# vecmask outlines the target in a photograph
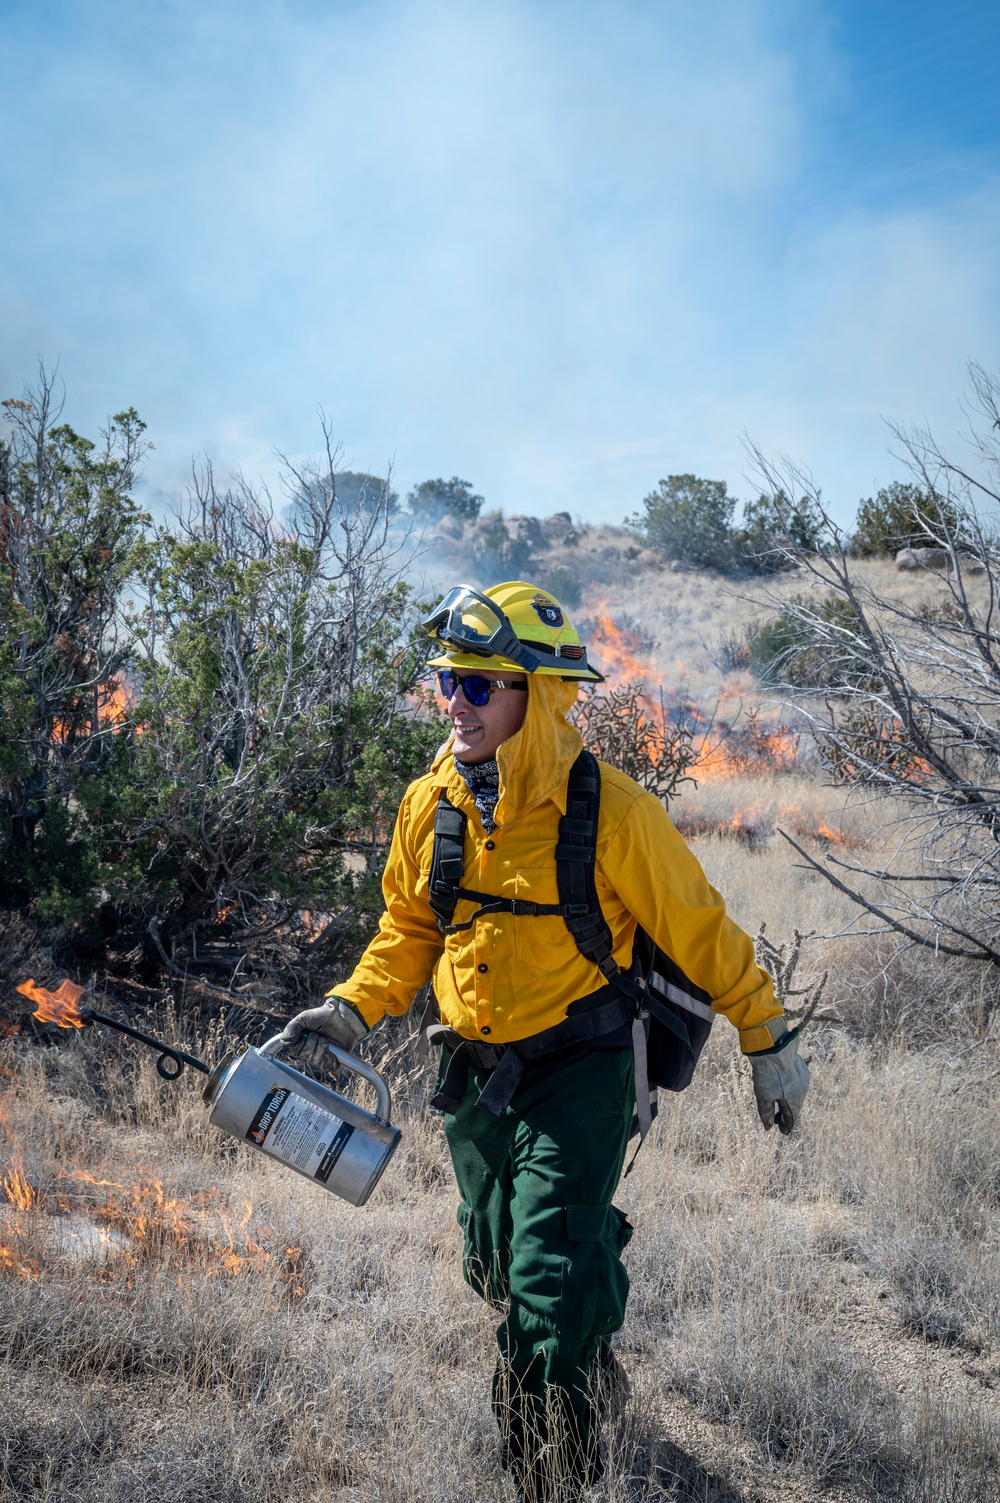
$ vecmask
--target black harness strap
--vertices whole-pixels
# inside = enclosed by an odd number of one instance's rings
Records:
[[[494,913],[509,913],[515,916],[557,916],[569,920],[586,914],[586,905],[559,904],[540,904],[529,900],[503,897],[463,887],[464,849],[467,815],[453,805],[442,789],[435,814],[434,837],[429,884],[429,903],[442,933],[446,935],[462,932],[472,928],[480,917]],[[467,901],[481,905],[470,919],[462,923],[452,922],[458,901]]]
[[[446,793],[442,789],[435,814],[433,850],[429,882],[429,904],[442,931],[446,932],[453,918],[464,871],[464,841],[467,817],[448,800]]]
[[[635,1013],[645,1004],[645,991],[636,974],[622,972],[613,957],[613,939],[601,908],[596,886],[596,849],[600,807],[600,771],[594,756],[584,748],[570,770],[567,787],[567,811],[560,821],[555,854],[559,895],[566,907],[576,909],[578,916],[568,913],[565,922],[581,953],[598,967],[607,980],[624,992],[633,1001]]]
[[[443,1024],[432,1024],[427,1030],[428,1041],[435,1045],[447,1045],[452,1052],[440,1088],[430,1104],[437,1109],[454,1112],[467,1091],[469,1066],[493,1072],[489,1081],[477,1100],[477,1106],[495,1117],[502,1116],[521,1080],[525,1064],[563,1048],[592,1041],[617,1030],[633,1018],[633,1008],[620,994],[599,1005],[569,1016],[549,1029],[511,1044],[492,1046],[469,1040]]]

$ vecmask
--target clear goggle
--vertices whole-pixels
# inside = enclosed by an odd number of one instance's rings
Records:
[[[553,667],[553,659],[565,660],[569,677],[574,669],[588,669],[585,648],[572,644],[553,646],[542,641],[528,643],[519,638],[505,613],[494,602],[471,586],[460,585],[448,592],[434,610],[421,624],[428,634],[454,648],[482,657],[499,656],[516,663],[526,672],[535,672],[539,667]]]

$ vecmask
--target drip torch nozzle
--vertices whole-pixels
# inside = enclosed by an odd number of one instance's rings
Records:
[[[120,1021],[102,1014],[93,1009],[85,1007],[80,1009],[81,1015],[86,1023],[99,1022],[130,1036],[158,1052],[156,1068],[161,1078],[170,1081],[178,1079],[186,1064],[205,1074],[210,1074],[210,1067],[196,1057],[174,1046],[169,1045]]]
[[[85,988],[66,978],[55,992],[40,986],[30,978],[16,987],[17,991],[36,1003],[35,1018],[44,1023],[54,1023],[63,1028],[83,1027],[92,1022],[99,1022],[134,1038],[157,1052],[156,1069],[164,1080],[177,1080],[186,1064],[206,1074],[210,1073],[209,1067],[197,1058],[174,1046],[169,1045],[125,1023],[79,1004]]]

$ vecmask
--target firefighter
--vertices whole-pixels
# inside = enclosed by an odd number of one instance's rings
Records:
[[[560,912],[556,852],[570,772],[581,750],[581,735],[566,719],[582,683],[601,680],[566,612],[551,596],[520,580],[479,592],[465,585],[450,591],[424,624],[441,648],[434,661],[453,731],[428,773],[409,787],[400,808],[383,881],[385,908],[380,927],[349,979],[333,988],[325,1004],[297,1015],[282,1035],[291,1044],[312,1032],[352,1048],[384,1014],[402,1014],[431,977],[441,1023],[429,1031],[443,1042],[437,1094],[461,1199],[458,1216],[464,1239],[463,1274],[473,1289],[502,1313],[492,1400],[501,1435],[501,1458],[527,1501],[571,1494],[600,1475],[598,1404],[624,1382],[609,1342],[623,1322],[629,1281],[620,1256],[633,1230],[612,1199],[623,1168],[636,1099],[634,1004],[581,949]],[[749,937],[734,924],[659,800],[611,766],[601,763],[594,878],[617,969],[629,976],[637,923],[734,1025],[750,1061],[762,1124],[791,1130],[802,1106],[809,1075]],[[441,904],[441,831],[451,828],[451,903]]]

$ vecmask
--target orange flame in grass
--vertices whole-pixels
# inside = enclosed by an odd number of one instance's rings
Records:
[[[269,1229],[254,1224],[254,1206],[248,1199],[236,1205],[215,1185],[186,1198],[171,1194],[157,1174],[142,1167],[118,1180],[61,1161],[54,1166],[62,1188],[42,1194],[26,1172],[16,1139],[11,1157],[0,1171],[0,1277],[36,1279],[44,1275],[44,1261],[35,1256],[37,1246],[50,1248],[86,1236],[85,1246],[101,1245],[104,1253],[93,1273],[98,1280],[133,1287],[134,1270],[167,1264],[177,1273],[178,1284],[197,1278],[226,1278],[274,1271],[277,1287],[287,1299],[300,1299],[308,1293],[308,1272],[303,1250],[272,1238]],[[17,990],[40,1004],[36,1017],[70,1027],[85,1021],[77,1005],[84,989],[67,980],[53,993],[29,980]],[[49,1216],[74,1216],[84,1229],[51,1235]],[[13,1135],[5,1106],[13,1092],[0,1097],[0,1118],[10,1139]]]
[[[699,782],[717,779],[770,776],[795,770],[799,764],[801,735],[785,725],[761,727],[754,718],[746,727],[731,734],[719,733],[719,739],[708,743],[692,769]]]
[[[193,1278],[236,1277],[273,1270],[286,1299],[300,1299],[308,1293],[307,1265],[302,1248],[280,1244],[272,1248],[267,1228],[254,1228],[254,1206],[248,1199],[237,1206],[215,1186],[187,1198],[171,1195],[157,1174],[141,1168],[131,1182],[103,1179],[83,1168],[58,1168],[65,1188],[47,1204],[30,1184],[18,1160],[0,1182],[0,1211],[6,1206],[4,1240],[0,1245],[0,1276],[39,1278],[39,1267],[21,1247],[46,1240],[45,1217],[50,1214],[84,1216],[105,1251],[94,1274],[101,1282],[120,1282],[132,1289],[136,1270],[165,1265],[174,1269],[181,1288]]]
[[[593,655],[606,679],[610,685],[647,683],[654,674],[655,666],[649,656],[638,649],[633,636],[613,619],[605,602],[599,598],[586,623],[589,635],[594,640]]]
[[[16,987],[16,991],[37,1004],[34,1016],[39,1022],[54,1023],[61,1027],[84,1027],[85,1020],[77,1004],[85,989],[66,978],[54,992],[36,984],[32,977]]]
[[[0,1203],[8,1207],[13,1215],[36,1212],[40,1206],[40,1196],[25,1174],[18,1150],[7,1171],[0,1180]],[[13,1275],[27,1280],[38,1279],[38,1269],[35,1263],[23,1259],[14,1244],[24,1235],[24,1226],[20,1219],[12,1220],[8,1214],[4,1219],[7,1223],[5,1230],[9,1233],[10,1241],[0,1244],[0,1273]]]
[[[4,1244],[0,1244],[0,1272],[12,1273],[26,1280],[38,1279],[38,1270],[30,1265],[21,1262],[12,1248]]]
[[[20,1163],[13,1162],[8,1172],[0,1181],[0,1187],[7,1202],[18,1210],[25,1211],[31,1210],[38,1203],[38,1194],[28,1180]]]
[[[105,1193],[66,1199],[64,1209],[73,1202],[83,1208],[112,1235],[121,1240],[115,1246],[116,1257],[127,1269],[165,1259],[209,1278],[218,1274],[239,1275],[275,1267],[289,1297],[300,1298],[307,1292],[305,1267],[301,1248],[286,1247],[275,1253],[266,1245],[267,1232],[255,1234],[253,1229],[254,1205],[248,1198],[239,1212],[215,1186],[188,1199],[168,1194],[159,1176],[143,1170],[131,1184],[101,1179],[82,1169],[62,1170],[62,1177]]]
[[[677,827],[688,840],[707,835],[715,835],[736,840],[757,851],[766,848],[776,828],[782,827],[795,835],[815,842],[852,848],[860,842],[842,829],[830,823],[826,817],[792,805],[780,806],[771,813],[763,802],[739,807],[727,815],[716,815],[701,811],[696,804],[690,808],[681,807],[673,814]]]
[[[584,625],[594,644],[593,653],[610,689],[638,685],[647,716],[663,733],[668,717],[681,709],[686,719],[699,728],[698,756],[689,770],[698,783],[715,779],[768,777],[800,767],[801,735],[787,726],[764,724],[756,711],[751,711],[741,720],[738,706],[732,723],[724,718],[710,725],[691,702],[675,695],[651,693],[649,686],[655,683],[658,669],[634,631],[620,625],[613,617],[605,601],[598,599]]]

